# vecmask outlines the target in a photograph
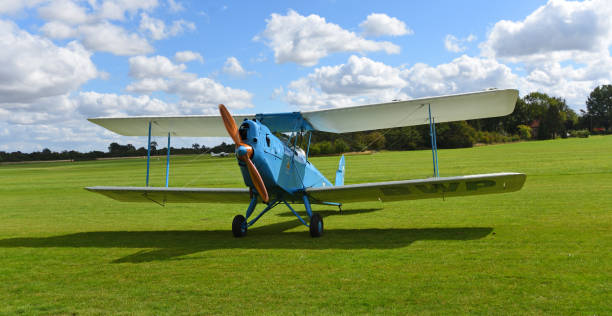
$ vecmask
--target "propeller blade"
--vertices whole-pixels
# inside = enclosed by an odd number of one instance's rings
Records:
[[[243,143],[239,136],[238,130],[235,121],[229,112],[223,104],[219,104],[219,110],[224,123],[224,125],[230,136],[233,140],[237,148],[244,147],[245,154],[239,156],[238,158],[246,163],[249,174],[255,188],[263,201],[263,202],[268,203],[269,199],[268,193],[262,178],[256,167],[250,159],[252,155],[253,151],[252,147]]]
[[[242,142],[239,136],[237,127],[235,121],[229,112],[223,104],[219,104],[219,110],[224,123],[224,125],[228,133],[233,140],[236,146],[237,146]]]
[[[252,181],[256,189],[263,201],[263,202],[268,203],[269,199],[268,193],[264,183],[256,167],[251,160],[247,156],[243,160],[246,164]]]

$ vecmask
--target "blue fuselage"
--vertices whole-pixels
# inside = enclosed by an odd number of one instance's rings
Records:
[[[239,130],[240,137],[244,143],[253,147],[253,155],[251,159],[259,172],[269,193],[272,197],[282,195],[288,197],[307,188],[326,186],[332,186],[331,182],[326,179],[308,160],[303,150],[298,147],[286,143],[277,137],[263,124],[255,120],[246,120],[241,123]],[[245,164],[242,161],[238,160],[245,184],[249,187],[254,189],[254,187]]]

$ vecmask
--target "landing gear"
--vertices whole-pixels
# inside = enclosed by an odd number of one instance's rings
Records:
[[[243,237],[246,235],[247,231],[247,223],[245,217],[242,215],[236,215],[233,220],[232,227],[233,236],[238,238]]]
[[[256,205],[258,197],[255,195],[251,198],[251,202],[246,212],[246,216],[240,215],[236,215],[233,220],[232,229],[233,236],[238,238],[246,236],[248,227],[253,225],[258,219],[271,209],[280,204],[285,204],[303,225],[309,227],[310,235],[315,238],[323,235],[324,228],[322,216],[317,213],[312,212],[311,205],[308,196],[304,194],[303,196],[303,200],[306,211],[310,219],[310,223],[307,223],[307,219],[299,215],[286,200],[277,199],[267,204],[266,208],[263,210],[254,218],[247,222],[247,219],[252,215]],[[335,203],[324,203],[327,204],[341,206],[341,204]]]
[[[323,220],[321,216],[317,213],[313,213],[313,214],[310,219],[310,223],[309,227],[310,229],[310,236],[314,238],[322,236],[324,227],[323,226]]]

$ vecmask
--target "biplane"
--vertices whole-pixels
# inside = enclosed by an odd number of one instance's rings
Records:
[[[122,202],[153,202],[163,205],[167,203],[248,203],[245,214],[235,216],[231,225],[234,237],[244,237],[249,229],[266,213],[278,205],[285,205],[309,230],[312,237],[320,237],[324,231],[323,218],[312,210],[312,205],[332,205],[340,208],[346,203],[378,200],[384,202],[513,192],[521,189],[526,179],[524,174],[511,172],[448,177],[439,177],[435,123],[474,119],[507,115],[513,111],[518,95],[518,90],[506,89],[424,98],[386,103],[309,111],[232,116],[224,105],[219,105],[220,115],[145,117],[94,118],[88,120],[123,136],[148,136],[147,173],[144,187],[95,186],[85,188]],[[341,156],[333,184],[309,160],[310,138],[313,131],[341,133],[429,124],[432,147],[433,177],[426,179],[350,184],[344,184],[345,158]],[[235,144],[235,154],[246,188],[199,188],[169,187],[170,137],[220,137],[228,134]],[[149,187],[150,152],[151,136],[168,137],[165,187]],[[309,218],[303,217],[293,208],[294,204],[303,204]],[[257,203],[263,203],[266,207],[253,217]],[[298,136],[307,144],[305,150],[298,146]]]

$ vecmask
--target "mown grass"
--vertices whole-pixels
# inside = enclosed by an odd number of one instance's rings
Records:
[[[523,172],[529,176],[523,190],[512,194],[389,203],[346,204],[343,216],[334,207],[316,207],[325,217],[325,236],[312,240],[307,231],[286,209],[278,208],[262,218],[243,240],[231,237],[231,220],[235,214],[243,213],[246,206],[215,204],[185,204],[162,207],[154,204],[123,204],[83,190],[86,185],[144,185],[145,163],[141,158],[72,163],[47,163],[0,166],[0,314],[356,314],[612,314],[612,136],[589,138],[517,143],[438,152],[442,176],[506,171]],[[428,177],[431,173],[431,152],[415,151],[346,156],[346,184]],[[217,187],[242,187],[243,183],[234,159],[187,156],[172,158],[171,186]],[[316,157],[311,160],[332,180],[338,157]],[[160,186],[164,183],[165,161],[155,158],[152,168],[152,184]]]

